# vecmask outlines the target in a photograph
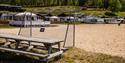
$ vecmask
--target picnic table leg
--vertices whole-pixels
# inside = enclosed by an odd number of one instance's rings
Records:
[[[16,48],[14,49],[18,49],[20,42],[19,40],[16,40]]]
[[[44,44],[44,45],[47,49],[48,50],[48,54],[51,54],[52,52],[52,45],[48,44]]]
[[[62,44],[58,43],[58,48],[60,52],[61,50],[61,45]]]
[[[28,42],[29,46],[31,46],[31,42],[30,41]]]
[[[51,54],[52,52],[52,45],[50,44],[44,44],[44,45],[47,49],[48,50],[48,54]],[[45,63],[49,63],[49,58],[48,60],[47,58]]]
[[[51,54],[52,52],[52,46],[50,44],[48,47],[48,54]]]
[[[48,54],[51,54],[52,52],[52,45],[48,45],[47,48],[48,46],[47,50],[48,48]],[[46,63],[49,63],[49,59],[48,60],[47,58]]]
[[[58,43],[58,48],[60,52],[61,50],[61,43]],[[55,58],[57,59],[61,59],[62,57],[61,53],[58,57]]]

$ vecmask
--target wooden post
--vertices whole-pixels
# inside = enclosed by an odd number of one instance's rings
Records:
[[[76,16],[74,18],[75,20],[73,20],[73,47],[75,47],[75,24],[76,18],[75,19]]]
[[[66,32],[65,36],[64,41],[63,47],[65,47],[66,42],[68,34],[69,28],[69,20],[68,22]]]
[[[59,42],[58,45],[59,51],[61,51],[61,44]]]
[[[30,19],[31,17],[30,22],[30,37],[32,37],[32,11],[31,14]]]

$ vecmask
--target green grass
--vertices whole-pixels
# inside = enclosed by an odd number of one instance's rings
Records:
[[[52,10],[51,14],[56,15],[61,14],[63,12],[69,14],[71,10],[75,9],[73,8],[77,9],[81,9],[80,8],[79,6],[54,6],[52,7],[38,7],[24,8],[28,11],[37,12],[49,13],[50,11],[51,10]],[[79,12],[78,13],[90,15],[103,16],[105,15],[105,11],[106,12],[109,10],[98,9],[88,8],[88,10],[82,10]],[[125,11],[120,12],[116,13],[118,16],[125,16]]]
[[[125,11],[123,12],[124,11],[116,13],[118,16],[125,16]]]
[[[125,59],[121,57],[113,56],[99,53],[86,52],[86,51],[76,48],[72,48],[70,49],[66,52],[64,54],[63,58],[56,62],[53,63],[125,63]]]
[[[64,13],[68,13],[72,10],[76,8],[77,9],[81,8],[77,6],[54,6],[52,7],[37,7],[25,8],[27,11],[38,12],[48,13],[51,12],[51,14],[56,15],[57,15],[64,12]],[[50,12],[50,10],[51,10],[51,11]]]
[[[14,26],[6,25],[0,25],[0,28],[16,28]]]
[[[85,10],[78,12],[81,13],[89,15],[93,15],[100,16],[104,16],[106,11],[104,10]]]
[[[51,10],[52,10],[52,14],[57,15],[63,12],[66,13],[68,13],[69,14],[71,10],[76,9],[80,9],[80,7],[76,6],[55,6],[53,7],[36,7],[28,8],[24,8],[28,11],[37,12],[43,12],[47,13]],[[90,9],[92,10],[89,9],[87,10],[82,10],[79,12],[77,13],[80,13],[89,15],[93,14],[91,15],[97,15],[97,16],[101,15],[105,15],[103,14],[108,10],[102,10]]]

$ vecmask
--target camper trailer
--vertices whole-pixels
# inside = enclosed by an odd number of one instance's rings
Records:
[[[50,21],[44,21],[41,19],[40,18],[40,17],[33,13],[29,12],[22,12],[24,13],[20,13],[16,14],[14,20],[9,23],[10,25],[19,26],[29,26],[31,23],[33,26],[37,26],[48,25],[50,24]]]

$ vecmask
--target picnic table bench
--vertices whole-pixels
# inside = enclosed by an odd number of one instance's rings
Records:
[[[0,50],[8,51],[17,53],[31,55],[41,57],[48,59],[55,57],[62,54],[63,52],[61,49],[61,42],[65,42],[62,40],[51,39],[41,38],[31,37],[27,37],[16,35],[8,34],[0,33],[0,38],[9,39],[15,40],[16,44],[16,45],[15,49],[8,48],[4,47],[0,47]],[[18,49],[21,42],[22,41],[26,41],[30,43],[32,42],[35,43],[42,43],[47,49],[48,53],[46,54],[35,53],[26,51],[23,51]],[[58,51],[57,51],[53,53],[52,52],[52,46],[55,46],[53,45],[58,45]]]

